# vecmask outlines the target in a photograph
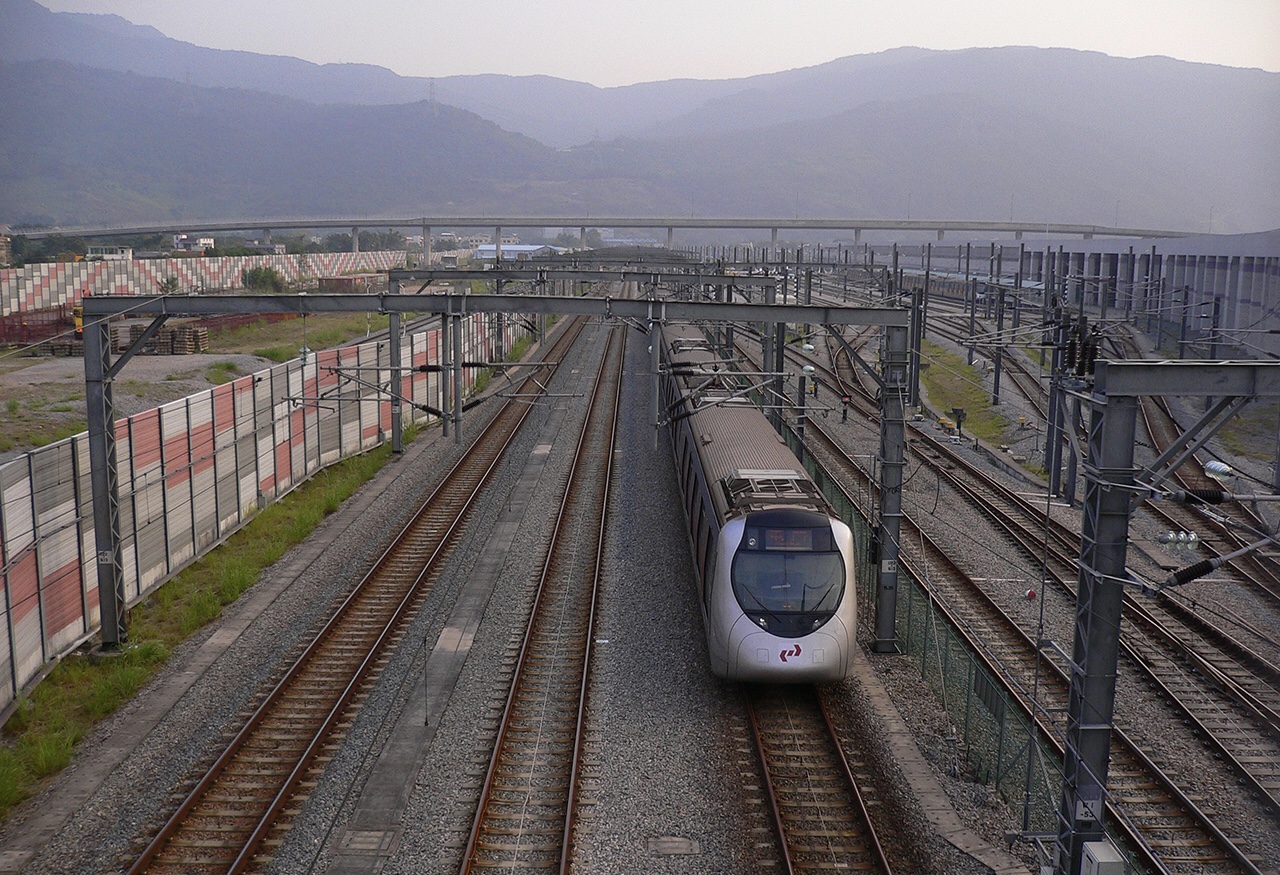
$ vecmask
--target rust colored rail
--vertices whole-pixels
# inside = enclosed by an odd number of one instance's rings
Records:
[[[1025,715],[1041,726],[1041,736],[1062,753],[1054,727],[1044,723],[1043,714],[1066,712],[1069,678],[1054,662],[1039,659],[1034,640],[906,514],[902,520],[902,563],[921,584],[990,673],[1022,708]],[[1215,825],[1209,816],[1117,726],[1113,728],[1107,802],[1113,823],[1128,837],[1130,847],[1154,870],[1196,871],[1210,875],[1261,875],[1248,855]],[[850,501],[860,505],[855,495],[869,487],[864,471],[820,428],[811,428],[810,435],[823,435],[822,446],[810,445],[840,482],[860,483],[859,488],[846,491]],[[1041,675],[1039,709],[1025,699],[1024,691],[1033,687],[1031,668],[1038,661],[1049,670]]]
[[[746,688],[744,694],[785,869],[789,875],[836,871],[853,871],[891,875],[892,870],[879,841],[860,788],[816,688],[809,686],[752,685]]]
[[[322,759],[321,752],[349,722],[353,710],[381,669],[381,657],[402,637],[404,628],[430,591],[434,569],[447,554],[474,501],[532,407],[514,400],[503,407],[341,606],[271,692],[131,868],[129,873],[240,873],[269,861],[267,849],[289,825],[280,816]],[[583,320],[574,321],[545,355],[557,363],[582,330]],[[521,390],[529,393],[538,387],[532,375]]]
[[[1110,808],[1115,821],[1128,837],[1132,848],[1157,870],[1164,866],[1193,866],[1206,873],[1259,873],[1252,860],[1212,822],[1198,806],[1117,727],[1113,732],[1112,765],[1109,776]],[[1023,670],[1037,661],[1036,647],[1029,635],[927,536],[908,516],[903,516],[901,560],[918,581],[924,581],[959,633],[968,639],[974,652],[987,661],[990,674],[999,680],[1031,716],[1033,708],[1006,679],[1014,675],[1024,690],[1033,686]],[[862,470],[816,420],[809,421],[809,449],[818,453],[838,482],[859,483],[858,488],[845,490],[850,501],[861,506],[856,495],[873,487]],[[1054,663],[1046,662],[1052,673],[1041,679],[1042,705],[1048,712],[1065,711],[1068,678]],[[836,365],[840,376],[830,375],[843,391],[854,392],[848,361]],[[992,504],[983,511],[1015,525],[1011,516]],[[1265,786],[1273,783],[1273,771],[1267,768],[1252,775]],[[1038,719],[1045,737],[1057,746],[1054,730]],[[964,460],[948,453],[947,464],[967,465]],[[922,566],[930,569],[928,576],[919,570]]]
[[[585,726],[592,639],[620,392],[625,329],[612,328],[547,556],[460,869],[462,873],[501,869],[567,872],[571,863],[580,757]]]

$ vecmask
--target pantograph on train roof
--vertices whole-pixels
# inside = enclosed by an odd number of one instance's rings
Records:
[[[802,472],[790,470],[736,469],[728,476],[722,479],[721,484],[730,507],[734,512],[745,513],[783,505],[803,505],[809,507],[825,507],[826,503],[815,483]]]

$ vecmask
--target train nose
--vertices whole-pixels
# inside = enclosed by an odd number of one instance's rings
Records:
[[[745,678],[767,679],[800,676],[812,676],[816,679],[841,676],[843,672],[842,659],[837,639],[823,632],[816,632],[800,639],[782,640],[766,634],[747,634],[739,643],[737,650],[738,673]]]

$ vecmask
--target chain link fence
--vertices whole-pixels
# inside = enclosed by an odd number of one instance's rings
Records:
[[[946,711],[973,774],[980,781],[993,787],[1011,810],[1021,818],[1024,833],[1055,835],[1062,782],[1061,763],[1057,753],[1032,729],[1030,717],[958,631],[925,586],[915,579],[906,563],[899,564],[896,626],[900,650],[912,659]],[[785,437],[839,517],[851,527],[859,551],[856,571],[859,618],[862,628],[873,628],[876,600],[877,565],[872,547],[875,542],[875,501],[868,484],[863,495],[854,494],[831,476],[811,454],[803,450],[795,432],[788,428]]]

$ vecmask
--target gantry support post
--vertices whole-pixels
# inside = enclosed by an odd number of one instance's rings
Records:
[[[911,294],[911,317],[909,329],[909,369],[907,402],[910,407],[919,407],[919,388],[922,339],[924,331],[923,294],[920,289],[912,289]]]
[[[1058,873],[1069,875],[1080,872],[1084,842],[1104,839],[1103,813],[1116,680],[1119,634],[1123,597],[1129,517],[1134,479],[1134,439],[1138,400],[1135,396],[1106,397],[1095,390],[1089,430],[1088,455],[1084,470],[1085,484],[1078,592],[1066,734],[1066,752],[1057,854]]]
[[[463,353],[462,330],[462,313],[458,312],[451,317],[453,334],[453,373],[454,391],[453,404],[454,432],[455,444],[461,445],[462,439],[463,385]]]
[[[898,653],[896,630],[896,612],[902,482],[905,462],[905,402],[909,367],[908,326],[886,326],[886,351],[882,371],[884,384],[880,395],[881,417],[881,446],[880,518],[877,531],[878,569],[874,651],[878,653]]]
[[[104,316],[85,323],[83,329],[85,349],[86,398],[97,575],[101,616],[102,647],[106,651],[117,651],[127,640],[126,607],[119,513],[119,495],[114,408],[111,379],[110,342],[108,317]]]
[[[450,434],[450,418],[452,391],[452,376],[453,358],[451,354],[451,330],[450,313],[446,312],[440,315],[440,334],[438,348],[439,352],[440,380],[440,404],[442,437],[448,438]],[[449,310],[452,311],[452,300],[450,297]]]
[[[919,337],[923,340],[927,335],[927,318],[930,300],[932,249],[932,243],[928,243],[926,248],[925,269],[923,281],[921,328]],[[941,231],[939,231],[939,239],[941,239]]]
[[[658,448],[661,409],[660,400],[660,387],[661,345],[663,341],[660,323],[654,319],[650,319],[648,326],[652,384],[652,402],[651,419],[653,424],[654,446],[655,452]]]
[[[1003,284],[998,287],[997,294],[996,317],[996,339],[993,351],[993,362],[994,366],[992,404],[997,406],[1000,402],[1000,388],[1003,360],[1003,341],[1005,294],[1005,289]]]
[[[403,383],[401,367],[401,317],[398,310],[392,310],[389,315],[389,325],[388,330],[390,365],[391,435],[392,455],[401,455],[403,450],[402,405],[401,396]],[[396,295],[400,294],[400,282],[394,279],[389,282],[389,294]]]

